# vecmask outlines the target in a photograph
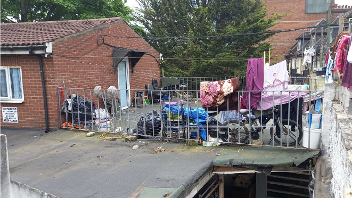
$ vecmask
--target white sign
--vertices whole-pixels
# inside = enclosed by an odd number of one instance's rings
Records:
[[[18,123],[18,118],[17,107],[2,107],[2,112],[3,122],[6,123]]]

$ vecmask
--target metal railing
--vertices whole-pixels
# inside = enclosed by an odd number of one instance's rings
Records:
[[[107,90],[101,90],[99,95],[94,94],[94,89],[66,88],[58,87],[60,118],[61,127],[88,131],[107,132],[135,135],[148,138],[163,138],[176,141],[183,141],[194,140],[202,142],[207,146],[215,144],[246,144],[256,146],[266,146],[296,148],[302,148],[303,135],[306,121],[302,113],[304,104],[311,106],[312,101],[322,97],[323,91],[246,91],[242,90],[234,92],[232,96],[224,101],[221,106],[213,107],[202,107],[199,85],[197,90],[186,89],[180,90],[140,90],[134,89],[122,90],[115,96],[108,95]],[[250,104],[260,95],[260,100],[255,103],[255,109],[250,105],[248,109],[241,109],[240,102],[246,93]],[[308,131],[308,147],[311,148],[311,130],[309,126]],[[120,97],[124,91],[127,96],[125,100]]]

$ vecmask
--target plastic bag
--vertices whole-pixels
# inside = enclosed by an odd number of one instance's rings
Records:
[[[108,118],[108,114],[106,110],[104,109],[95,109],[95,114],[97,119],[100,119],[98,118],[103,119]]]

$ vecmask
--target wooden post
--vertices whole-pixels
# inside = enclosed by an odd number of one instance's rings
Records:
[[[269,47],[269,58],[268,56],[269,60],[269,67],[270,65],[270,60],[271,56],[270,58],[271,54],[270,52],[271,52]]]
[[[323,50],[324,46],[323,43],[323,39],[324,35],[323,34],[324,29],[325,28],[321,27],[321,40],[320,38],[321,43],[319,44],[321,44],[320,49],[320,68],[324,67],[325,65],[325,61],[323,60],[326,60],[322,58],[324,58],[323,55]]]
[[[338,33],[341,33],[343,30],[344,26],[344,22],[343,15],[341,14],[339,14],[339,28]]]
[[[225,197],[224,194],[224,174],[219,174],[219,198],[223,198]]]
[[[264,173],[256,173],[256,198],[266,198],[267,196],[267,175]]]

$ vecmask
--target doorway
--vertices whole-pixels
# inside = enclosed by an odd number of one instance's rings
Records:
[[[120,102],[121,109],[128,108],[129,104],[130,93],[129,72],[129,66],[127,58],[118,64],[118,86],[120,91],[119,96]]]

